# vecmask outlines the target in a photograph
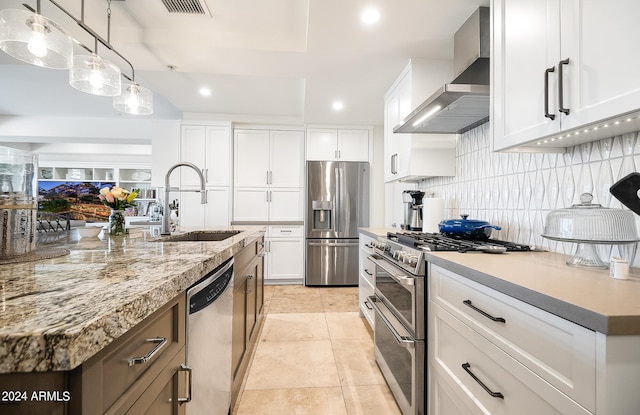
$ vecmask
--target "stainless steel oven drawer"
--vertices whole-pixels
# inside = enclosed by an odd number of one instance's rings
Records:
[[[388,307],[375,296],[370,296],[368,299],[375,312],[374,323],[374,355],[377,363],[397,402],[399,407],[404,415],[425,415],[426,392],[425,387],[426,383],[425,362],[425,341],[414,339],[410,332],[402,325]]]

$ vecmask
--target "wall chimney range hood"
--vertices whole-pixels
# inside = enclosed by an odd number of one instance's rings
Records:
[[[394,128],[394,133],[429,133],[436,134],[463,133],[489,120],[489,64],[490,30],[489,7],[479,7],[456,32],[454,38],[454,69],[456,77],[452,82],[440,88],[406,117],[399,125]]]

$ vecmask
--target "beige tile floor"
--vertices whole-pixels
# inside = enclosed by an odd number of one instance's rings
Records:
[[[372,333],[367,324],[358,314],[358,287],[341,288],[292,286],[266,286],[265,291],[266,319],[250,366],[240,398],[232,415],[362,415],[366,414],[387,415],[401,415],[399,410],[373,358],[373,346]]]

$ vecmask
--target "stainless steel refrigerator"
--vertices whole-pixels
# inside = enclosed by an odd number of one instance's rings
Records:
[[[358,228],[369,226],[369,164],[365,162],[308,161],[306,171],[307,179],[306,224],[306,265],[305,284],[310,286],[331,285],[341,286],[346,285],[358,285],[359,261]]]

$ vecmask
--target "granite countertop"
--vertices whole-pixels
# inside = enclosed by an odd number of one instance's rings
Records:
[[[609,335],[640,335],[640,269],[632,268],[629,280],[617,280],[609,277],[609,270],[593,269],[565,265],[568,256],[550,252],[512,252],[498,255],[475,252],[464,253],[452,252],[431,252],[426,254],[427,261],[443,267],[472,280],[592,330]],[[360,231],[373,237],[386,235],[386,231],[394,228],[360,228]]]
[[[225,229],[243,230],[240,234],[219,242],[160,242],[147,230],[133,229],[128,237],[79,239],[76,230],[64,232],[61,239],[52,244],[38,245],[38,249],[47,248],[67,249],[70,253],[65,256],[25,263],[0,265],[0,373],[70,370],[78,366],[196,282],[204,275],[244,248],[248,244],[264,235],[265,226],[233,226]]]

